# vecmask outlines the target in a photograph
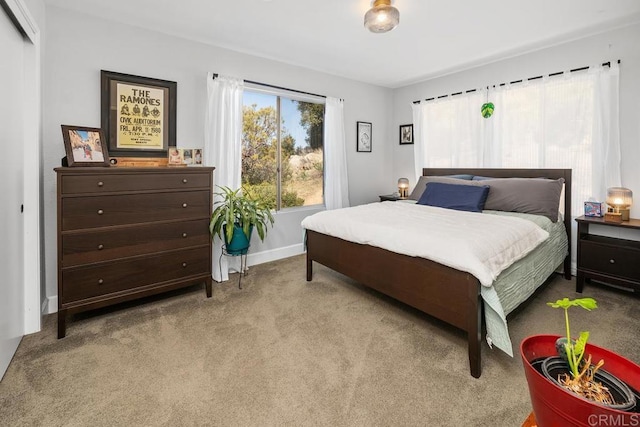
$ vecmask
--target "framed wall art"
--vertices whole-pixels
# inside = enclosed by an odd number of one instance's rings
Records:
[[[176,101],[177,83],[175,82],[125,74],[101,70],[101,122],[107,141],[108,152],[111,156],[136,157],[166,157],[169,146],[175,146],[176,136]]]
[[[368,122],[357,121],[357,152],[372,152],[372,123]]]
[[[105,139],[102,130],[103,129],[86,127],[66,125],[61,125],[68,167],[81,166],[110,166]]]
[[[415,143],[414,142],[413,135],[413,124],[408,124],[404,125],[400,125],[399,128],[399,141],[400,145],[411,144]]]

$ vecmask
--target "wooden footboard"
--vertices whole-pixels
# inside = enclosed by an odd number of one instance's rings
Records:
[[[307,280],[312,281],[313,260],[320,263],[386,295],[390,296],[419,310],[467,332],[470,370],[472,376],[478,378],[481,374],[481,350],[482,304],[479,281],[471,274],[459,271],[426,259],[403,255],[372,246],[358,244],[309,230],[307,234]]]

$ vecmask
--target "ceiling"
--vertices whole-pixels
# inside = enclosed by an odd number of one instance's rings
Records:
[[[492,0],[396,0],[392,3],[400,10],[400,25],[393,31],[383,34],[371,34],[363,27],[363,16],[371,5],[369,0],[66,0],[44,0],[48,4],[148,29],[162,32],[250,54],[386,87],[394,88],[578,38],[640,21],[640,0],[540,0],[536,1]]]

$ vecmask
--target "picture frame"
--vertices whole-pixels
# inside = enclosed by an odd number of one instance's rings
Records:
[[[404,125],[400,125],[399,128],[399,144],[402,145],[409,145],[414,143],[413,132],[413,124],[406,124]]]
[[[602,202],[592,201],[584,201],[584,217],[603,217],[605,213]]]
[[[168,153],[168,157],[167,166],[203,166],[203,148],[185,148],[169,147]]]
[[[106,167],[110,166],[109,157],[103,130],[99,128],[86,127],[82,126],[61,125],[67,162],[67,166],[72,167],[80,166],[89,167]]]
[[[172,81],[157,79],[101,70],[101,124],[104,131],[109,155],[113,157],[166,157],[168,148],[176,145],[176,111],[177,83]]]
[[[357,152],[372,152],[372,122],[367,122],[357,121]]]

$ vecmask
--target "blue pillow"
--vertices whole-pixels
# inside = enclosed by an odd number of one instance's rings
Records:
[[[474,178],[474,176],[469,174],[456,174],[452,175],[446,175],[447,177],[465,180],[473,180]]]
[[[490,188],[489,186],[478,186],[462,185],[434,182],[428,182],[425,189],[417,204],[439,207],[457,210],[475,212],[480,212],[483,210]]]

